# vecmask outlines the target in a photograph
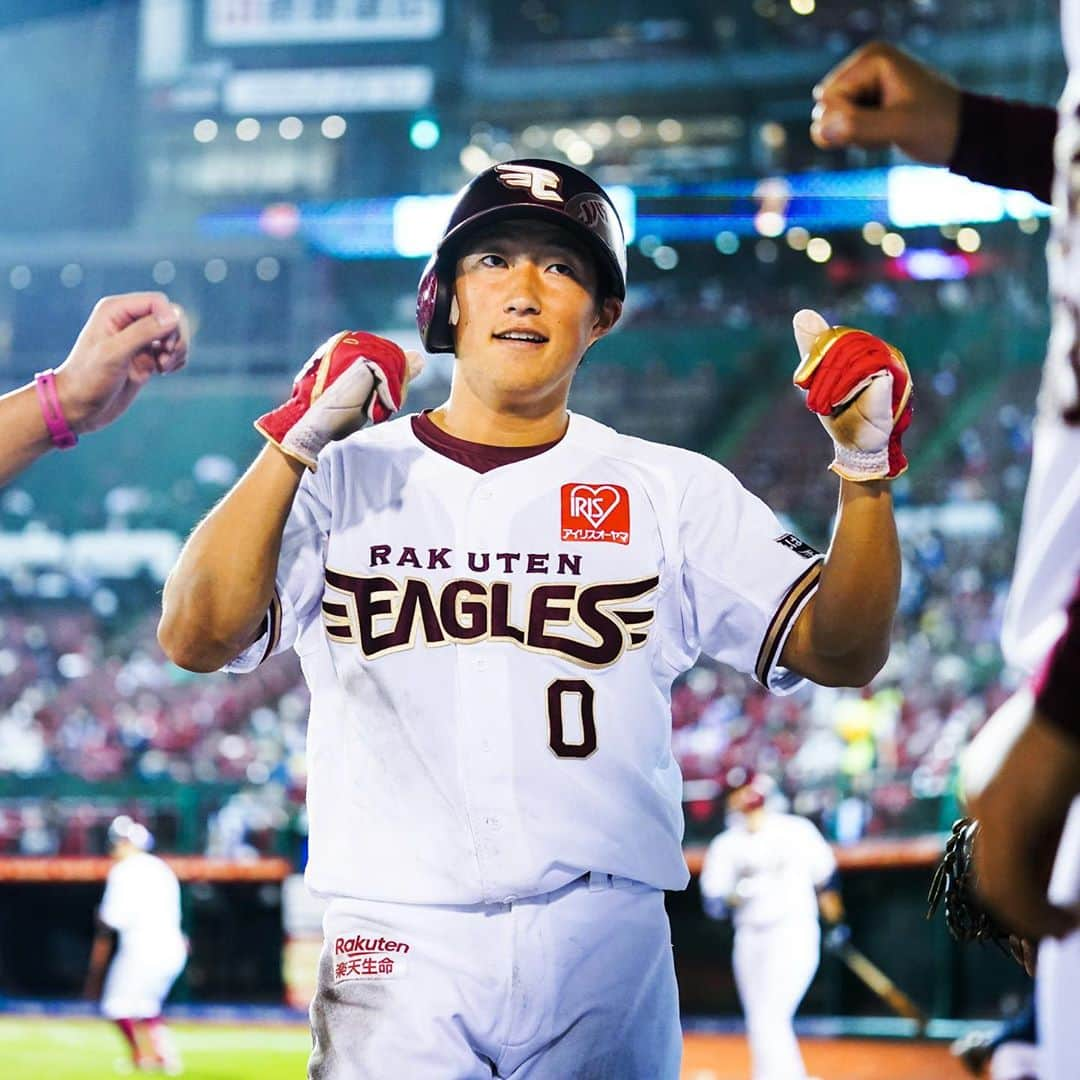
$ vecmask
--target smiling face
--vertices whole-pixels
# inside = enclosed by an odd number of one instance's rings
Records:
[[[621,302],[613,297],[597,299],[598,283],[594,257],[574,235],[554,224],[526,219],[502,222],[474,234],[458,252],[452,314],[456,346],[455,380],[464,378],[471,393],[493,408],[519,412],[546,410],[565,402],[574,372],[588,347],[611,329],[621,312]]]

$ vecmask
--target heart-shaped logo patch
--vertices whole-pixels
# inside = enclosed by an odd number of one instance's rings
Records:
[[[625,544],[629,542],[629,500],[627,490],[619,485],[578,483],[562,485],[562,539],[573,541],[605,541]]]

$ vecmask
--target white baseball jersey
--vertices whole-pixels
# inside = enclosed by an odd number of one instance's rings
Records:
[[[682,853],[681,774],[670,747],[670,683],[704,652],[784,693],[800,681],[777,663],[789,630],[816,587],[822,557],[783,529],[772,512],[717,463],[692,453],[627,437],[575,414],[562,441],[534,456],[480,474],[420,441],[408,416],[364,430],[323,450],[317,472],[304,476],[285,530],[267,633],[229,667],[247,671],[279,649],[296,646],[312,697],[308,740],[310,841],[307,883],[317,894],[429,904],[490,903],[553,891],[589,871],[609,873],[665,889],[683,889],[689,877]]]
[[[817,890],[826,884],[836,869],[836,862],[831,848],[814,825],[806,819],[795,815],[769,812],[758,830],[752,832],[740,818],[709,844],[703,866],[700,885],[704,898],[722,900],[733,907],[735,927],[765,926],[794,921],[818,923]]]
[[[1080,372],[1080,192],[1080,1],[1063,0],[1061,7],[1062,33],[1070,75],[1059,103],[1058,132],[1055,141],[1054,218],[1048,257],[1053,322],[1035,426],[1032,469],[1026,496],[1018,557],[1007,609],[1003,643],[1009,660],[1029,670],[1041,663],[1066,625],[1065,608],[1080,575],[1080,425],[1067,426],[1062,419],[1063,409],[1077,406]],[[1080,1069],[1080,1046],[1075,1023],[1075,1000],[1080,981],[1080,931],[1061,939],[1045,938],[1039,949],[1037,986],[1042,1075],[1052,1080],[1075,1077]],[[1061,905],[1080,901],[1080,797],[1074,799],[1058,848],[1049,891],[1050,900]]]
[[[163,860],[145,851],[122,858],[110,868],[99,913],[100,920],[119,934],[121,948],[133,947],[154,951],[170,948],[175,941],[183,942],[181,928],[180,888],[176,875]]]
[[[1029,672],[1036,668],[1065,628],[1064,609],[1080,574],[1080,424],[1067,425],[1063,419],[1066,409],[1080,409],[1080,210],[1080,66],[1080,3],[1064,0],[1062,7],[1062,31],[1070,74],[1059,104],[1058,132],[1055,140],[1054,217],[1047,251],[1052,314],[1052,325],[1035,424],[1032,464],[1026,495],[1017,560],[1005,616],[1003,646],[1009,662]]]

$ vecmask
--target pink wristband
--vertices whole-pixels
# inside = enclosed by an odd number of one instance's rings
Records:
[[[43,417],[53,445],[62,449],[73,448],[79,439],[71,429],[63,413],[56,386],[55,373],[52,368],[35,374],[35,387]]]

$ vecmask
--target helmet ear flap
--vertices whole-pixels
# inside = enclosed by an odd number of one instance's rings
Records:
[[[453,352],[455,348],[454,335],[450,320],[450,316],[453,299],[453,285],[452,274],[447,272],[445,258],[434,255],[429,262],[420,281],[417,302],[417,319],[423,345],[427,353]]]

